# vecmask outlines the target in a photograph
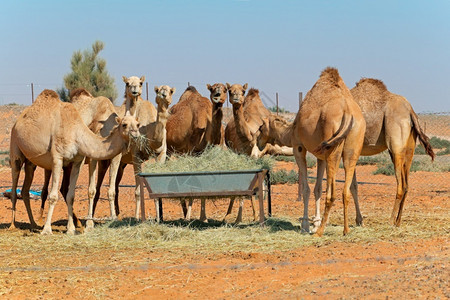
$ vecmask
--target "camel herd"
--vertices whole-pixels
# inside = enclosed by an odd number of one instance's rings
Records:
[[[340,76],[337,69],[328,67],[322,73],[303,101],[294,121],[290,122],[272,113],[263,105],[257,89],[252,88],[247,91],[248,84],[207,84],[211,99],[204,98],[192,85],[185,90],[176,104],[170,107],[176,89],[165,85],[155,88],[157,107],[141,98],[144,77],[123,77],[125,93],[123,104],[117,108],[105,97],[94,97],[82,87],[71,92],[70,103],[63,103],[54,91],[44,90],[32,105],[26,108],[18,118],[11,132],[10,159],[12,178],[12,220],[10,228],[15,228],[15,219],[17,196],[16,190],[21,169],[25,170],[22,195],[32,227],[38,227],[31,210],[29,192],[36,166],[46,169],[39,223],[43,223],[43,207],[48,196],[49,210],[41,234],[51,234],[52,215],[57,200],[61,170],[64,170],[60,190],[68,206],[67,234],[75,234],[75,225],[80,226],[79,220],[73,213],[74,192],[81,165],[85,159],[89,162],[89,186],[88,190],[89,208],[85,230],[93,228],[93,217],[106,171],[110,170],[108,196],[112,219],[119,216],[119,185],[126,166],[132,163],[136,177],[135,197],[136,203],[135,218],[140,216],[140,181],[137,175],[141,170],[142,163],[154,157],[157,163],[164,163],[169,153],[199,153],[209,145],[219,145],[256,158],[266,155],[294,155],[299,168],[299,198],[304,200],[304,213],[301,224],[303,231],[322,235],[336,195],[335,177],[342,157],[345,174],[343,194],[344,218],[344,234],[349,233],[348,214],[348,202],[351,194],[356,208],[356,225],[362,225],[363,220],[359,208],[355,167],[360,155],[373,155],[388,149],[394,165],[397,188],[391,223],[399,227],[408,188],[408,177],[417,137],[433,160],[434,153],[425,134],[420,127],[417,116],[409,103],[404,97],[390,93],[381,80],[363,78],[350,91]],[[316,208],[311,231],[308,215],[309,187],[307,181],[306,152],[312,153],[317,159],[317,179],[314,193]],[[322,219],[320,215],[320,198],[322,190],[322,179],[325,169],[327,178],[325,210]],[[233,117],[224,127],[222,108],[228,97],[233,109]],[[203,201],[200,220],[207,220]],[[186,204],[182,203],[185,216],[189,217]],[[233,205],[232,198],[227,215]],[[243,217],[238,215],[237,222]]]

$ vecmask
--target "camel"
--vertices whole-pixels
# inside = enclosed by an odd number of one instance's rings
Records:
[[[167,122],[167,147],[170,152],[187,153],[196,153],[204,150],[207,145],[212,143],[211,139],[212,127],[212,104],[208,99],[200,95],[194,86],[189,86],[181,96],[178,102],[170,110],[170,115]]]
[[[125,167],[129,164],[133,164],[136,183],[135,194],[136,206],[135,217],[140,219],[140,181],[137,175],[141,170],[141,163],[149,159],[155,152],[157,155],[156,162],[163,163],[166,159],[167,146],[166,139],[167,134],[166,127],[167,120],[169,115],[168,108],[172,101],[172,96],[177,89],[166,86],[155,87],[156,97],[155,99],[158,107],[157,111],[149,101],[144,101],[140,96],[142,92],[142,84],[145,80],[144,75],[140,78],[133,76],[129,78],[124,76],[123,79],[126,84],[125,95],[125,100],[119,111],[119,115],[128,111],[136,114],[141,126],[140,132],[144,142],[136,143],[131,143],[131,151],[124,155],[116,158],[110,161],[100,161],[97,184],[97,192],[94,198],[93,207],[93,213],[94,213],[100,194],[100,188],[108,166],[111,164],[110,174],[113,173],[113,192],[108,191],[108,194],[115,199],[115,215],[119,216],[120,212],[118,200],[119,186]],[[145,118],[143,122],[141,118]]]
[[[228,82],[227,87],[229,94],[229,100],[233,107],[233,118],[228,123],[225,130],[225,137],[227,146],[237,152],[244,153],[255,158],[259,158],[266,154],[283,155],[293,155],[293,151],[289,141],[281,140],[279,136],[283,134],[285,129],[291,125],[280,117],[272,115],[270,111],[264,106],[259,95],[259,90],[251,88],[248,92],[246,97],[245,94],[248,84],[241,85],[237,84],[230,85]],[[238,215],[236,221],[238,224],[242,219],[243,200],[241,198]],[[232,198],[224,219],[230,214],[235,200]],[[255,211],[253,208],[253,215],[255,219]]]
[[[340,76],[337,69],[329,67],[322,71],[319,79],[308,93],[302,103],[292,126],[291,142],[294,149],[294,155],[299,168],[299,197],[304,199],[304,210],[307,211],[310,191],[307,181],[306,153],[308,151],[315,155],[320,161],[326,162],[327,180],[325,211],[319,227],[316,232],[317,236],[322,236],[332,206],[336,197],[335,179],[341,157],[342,156],[345,173],[345,180],[343,192],[344,222],[344,236],[349,232],[348,217],[348,200],[353,176],[354,177],[356,164],[362,149],[366,124],[360,108],[353,98],[349,90]],[[302,229],[309,228],[308,220],[302,219]]]
[[[408,189],[408,177],[414,153],[417,136],[429,156],[434,160],[435,155],[427,137],[421,128],[417,116],[409,102],[404,97],[392,93],[388,91],[385,85],[381,80],[369,78],[362,78],[350,92],[360,107],[366,122],[366,129],[363,147],[361,153],[362,156],[371,156],[382,152],[387,149],[390,154],[394,167],[397,186],[396,196],[393,210],[391,214],[390,221],[394,226],[400,226],[402,213]],[[318,175],[315,189],[316,193],[316,214],[314,218],[315,226],[320,220],[320,198],[321,186],[317,186],[322,182],[322,178],[324,165],[318,166]],[[356,211],[356,223],[361,226],[363,219],[359,208],[356,175],[355,179],[352,183],[351,188],[352,195],[354,199]],[[307,211],[303,218],[308,220]]]
[[[104,138],[93,133],[84,123],[79,113],[73,104],[60,101],[57,93],[51,90],[44,90],[30,107],[26,108],[18,118],[11,132],[10,155],[10,161],[12,172],[12,217],[11,228],[15,228],[15,215],[17,195],[16,190],[21,167],[25,164],[25,179],[22,191],[25,205],[27,210],[31,225],[36,226],[32,215],[29,198],[29,192],[35,168],[39,166],[47,170],[52,170],[52,185],[49,197],[50,204],[47,218],[41,234],[52,234],[51,224],[52,216],[58,196],[58,185],[62,166],[72,163],[69,187],[66,198],[68,209],[68,215],[67,234],[75,234],[75,227],[73,221],[73,203],[75,186],[84,157],[90,157],[94,159],[108,159],[127,149],[130,137],[138,137],[139,124],[136,119],[128,114],[124,118],[115,117],[119,125],[114,128],[109,136]]]
[[[181,96],[178,102],[170,110],[170,115],[167,122],[167,147],[170,152],[187,153],[197,153],[202,151],[209,145],[224,145],[224,137],[222,123],[223,114],[222,110],[223,104],[226,100],[226,87],[222,84],[215,84],[212,86],[208,84],[207,87],[211,93],[211,101],[201,95],[194,86],[189,86]],[[190,219],[192,203],[192,199],[190,199],[188,209],[184,200],[182,203],[183,213],[186,219]],[[200,221],[206,221],[205,206],[205,202],[202,198]]]
[[[230,102],[233,106],[233,117],[226,126],[225,135],[227,146],[237,152],[244,153],[256,158],[261,157],[266,154],[279,155],[293,155],[293,151],[289,144],[284,144],[279,140],[277,135],[283,132],[284,127],[280,127],[281,124],[288,125],[286,121],[280,117],[274,115],[263,105],[257,89],[250,89],[245,97],[245,92],[247,88],[247,83],[242,86],[238,84],[233,85],[227,84],[228,89],[230,96]]]
[[[111,132],[113,128],[117,125],[115,118],[117,116],[113,103],[107,98],[102,96],[94,97],[85,88],[78,88],[70,92],[70,101],[80,114],[84,124],[88,126],[91,131],[103,137],[107,137]],[[91,202],[96,192],[95,180],[96,160],[89,159],[89,178],[88,199]],[[39,220],[43,221],[43,213],[44,207],[48,194],[48,187],[50,182],[51,170],[45,170],[45,176],[44,185],[42,191],[42,198]],[[63,168],[63,178],[60,191],[65,199],[68,190],[70,170],[70,165]],[[108,200],[110,200],[111,211],[115,211],[114,206],[114,196]],[[78,227],[82,225],[74,213],[74,220]],[[88,227],[93,224],[88,219]],[[114,186],[113,185],[110,181],[110,186]]]

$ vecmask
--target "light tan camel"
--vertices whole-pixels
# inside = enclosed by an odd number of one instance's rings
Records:
[[[39,166],[47,170],[52,170],[52,185],[49,197],[49,210],[42,234],[52,234],[51,221],[53,212],[58,196],[58,185],[62,166],[73,163],[70,178],[70,183],[66,199],[68,208],[68,218],[67,233],[71,234],[75,233],[75,227],[73,221],[73,207],[74,191],[80,168],[85,156],[95,159],[110,159],[127,148],[130,136],[136,137],[139,133],[139,125],[134,117],[127,114],[123,119],[117,118],[118,125],[106,139],[95,134],[84,124],[80,115],[73,104],[61,102],[55,91],[44,90],[30,107],[26,108],[18,118],[11,132],[10,155],[10,160],[12,172],[12,219],[11,228],[15,228],[15,210],[17,197],[16,190],[21,167],[25,163],[25,179],[22,191],[25,192],[23,196],[32,227],[36,225],[32,216],[29,198],[29,192],[35,167]]]
[[[229,100],[233,107],[233,118],[228,123],[225,130],[225,138],[227,146],[237,152],[246,154],[256,158],[261,157],[266,154],[281,155],[293,155],[293,151],[288,138],[288,142],[279,138],[279,135],[283,134],[285,129],[291,125],[280,117],[272,115],[270,111],[263,105],[257,89],[250,89],[246,97],[245,94],[248,84],[241,85],[237,84],[231,85],[227,82],[227,87],[229,94]],[[241,222],[242,218],[243,200],[241,197],[236,223]],[[235,200],[232,198],[224,219],[230,214]],[[256,217],[254,207],[252,202],[254,220]]]
[[[394,226],[400,226],[402,212],[408,189],[408,177],[414,153],[417,136],[428,154],[434,161],[434,153],[427,137],[421,128],[417,116],[409,102],[404,97],[392,93],[388,91],[385,85],[381,80],[368,78],[363,78],[351,89],[351,93],[355,101],[359,104],[366,122],[366,130],[361,155],[365,156],[369,156],[377,154],[387,149],[390,154],[394,167],[397,186],[396,197],[390,221]],[[351,190],[354,199],[356,211],[356,224],[362,225],[362,216],[359,208],[356,176],[352,183]],[[320,197],[321,185],[317,186],[322,180],[322,175],[318,175],[315,190],[320,192],[316,194],[316,214],[314,220],[317,227],[317,221],[320,221]],[[318,173],[323,174],[324,163],[319,167],[318,163]],[[309,219],[306,213],[303,219]]]
[[[229,101],[233,106],[233,118],[228,122],[225,132],[226,145],[238,153],[244,153],[256,158],[261,157],[266,154],[279,155],[293,155],[293,151],[289,144],[284,144],[278,139],[277,135],[285,129],[279,126],[288,122],[282,122],[282,118],[274,115],[263,105],[257,89],[250,89],[245,97],[245,92],[247,88],[247,83],[243,86],[237,84],[231,85],[227,83],[228,90],[230,95]]]
[[[345,173],[345,180],[343,192],[344,222],[344,235],[349,232],[348,217],[348,199],[350,195],[350,187],[358,158],[361,152],[366,124],[360,108],[354,100],[349,90],[339,75],[336,68],[326,68],[321,74],[319,79],[308,93],[303,101],[295,119],[292,130],[292,145],[294,149],[294,153],[299,169],[299,197],[303,196],[304,202],[304,210],[307,210],[310,191],[307,180],[306,154],[308,150],[320,160],[326,162],[327,179],[326,202],[323,218],[316,234],[321,236],[328,220],[329,213],[336,196],[335,178],[342,156]],[[302,229],[309,229],[309,220],[302,219]]]
[[[99,168],[97,184],[97,192],[94,198],[93,208],[93,214],[100,195],[100,187],[109,164],[111,164],[110,174],[115,172],[114,179],[114,191],[111,196],[115,199],[116,214],[119,215],[120,212],[118,199],[119,185],[122,178],[125,167],[129,164],[133,164],[136,182],[135,195],[136,204],[135,217],[140,219],[140,181],[137,175],[141,170],[141,164],[155,154],[157,155],[156,161],[161,163],[165,161],[167,149],[166,142],[167,133],[166,126],[168,115],[168,108],[172,101],[172,96],[177,89],[167,86],[155,87],[156,97],[155,99],[158,107],[157,111],[149,101],[144,101],[140,96],[142,92],[142,87],[145,77],[138,78],[134,76],[129,78],[123,78],[126,85],[125,92],[126,98],[118,113],[122,113],[129,111],[136,114],[141,126],[141,135],[146,137],[139,143],[131,143],[131,151],[120,157],[117,157],[110,161],[104,161],[99,164]],[[156,110],[155,119],[152,116]],[[141,116],[145,121],[141,121]]]
[[[102,96],[94,97],[84,88],[78,88],[70,92],[70,101],[80,114],[84,124],[88,126],[91,131],[100,136],[107,137],[117,125],[115,108],[111,101],[107,98]],[[94,196],[96,192],[95,175],[97,161],[88,158],[89,164],[89,183],[88,194],[89,204],[93,201]],[[45,176],[44,185],[42,191],[42,200],[39,220],[42,222],[44,206],[48,195],[48,188],[51,174],[51,170],[45,170]],[[65,199],[68,190],[70,170],[70,163],[69,166],[64,167],[63,178],[60,191]],[[115,211],[114,206],[114,196],[108,200],[110,200],[111,213]],[[74,215],[74,220],[77,226],[82,226],[75,214]],[[89,219],[87,223],[88,228],[94,225]],[[110,186],[114,186],[114,183],[110,182]]]
[[[211,94],[211,101],[201,95],[194,86],[189,86],[181,96],[179,101],[170,110],[170,114],[167,124],[167,147],[170,152],[187,153],[197,153],[202,151],[209,145],[224,145],[222,121],[223,115],[222,108],[223,104],[226,100],[226,90],[222,83],[213,85],[206,85],[210,92],[215,91],[216,96]],[[193,199],[189,199],[189,204],[188,208],[182,199],[182,206],[184,215],[186,219],[190,219]],[[200,221],[206,221],[205,206],[205,200],[201,199],[201,208]],[[225,99],[223,94],[225,91]]]

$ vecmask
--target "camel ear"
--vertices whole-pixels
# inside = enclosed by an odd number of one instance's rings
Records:
[[[176,89],[177,88],[173,87],[171,89],[171,95],[173,95],[175,93]]]
[[[140,79],[140,80],[142,83],[145,82],[145,76],[141,76]]]
[[[226,86],[228,90],[232,87],[231,86],[229,83],[226,83]]]
[[[212,86],[209,84],[206,85],[208,90],[211,91]]]
[[[248,83],[246,83],[243,85],[243,89],[246,90],[248,86]]]
[[[154,86],[154,90],[156,94],[157,92],[158,94],[159,88],[158,86]]]
[[[115,121],[118,123],[116,124],[120,124],[122,120],[119,116],[116,116]]]
[[[126,76],[122,76],[122,78],[125,84],[126,83],[128,82],[128,78]]]

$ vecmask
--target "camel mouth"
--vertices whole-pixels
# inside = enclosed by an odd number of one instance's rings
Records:
[[[218,103],[220,102],[220,97],[214,97],[212,98],[213,102]]]

